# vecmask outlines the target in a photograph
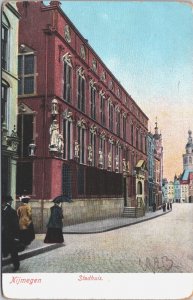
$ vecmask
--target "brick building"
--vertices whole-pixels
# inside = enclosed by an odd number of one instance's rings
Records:
[[[17,170],[17,195],[19,196],[24,190],[31,195],[35,221],[37,230],[44,230],[51,199],[60,194],[64,194],[73,199],[73,204],[64,203],[64,222],[69,224],[122,214],[124,206],[137,207],[136,194],[136,174],[135,167],[139,161],[146,163],[147,159],[146,148],[146,139],[148,123],[147,117],[118,81],[61,9],[59,2],[53,0],[47,6],[40,2],[25,2],[17,2],[18,9],[22,17],[19,26],[19,74],[18,121],[18,133],[20,138],[19,155]],[[144,178],[142,188],[143,198],[146,192],[146,186]]]

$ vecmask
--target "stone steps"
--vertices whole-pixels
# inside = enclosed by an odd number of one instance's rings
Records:
[[[139,207],[124,207],[124,210],[122,215],[123,217],[132,218],[136,218],[141,217],[145,215],[145,212],[143,208]]]

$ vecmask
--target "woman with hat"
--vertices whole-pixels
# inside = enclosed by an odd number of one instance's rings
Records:
[[[47,231],[46,236],[44,240],[44,243],[62,243],[64,242],[62,230],[63,226],[62,220],[63,218],[63,214],[62,209],[60,205],[60,200],[56,199],[57,200],[53,200],[54,204],[55,205],[50,208],[50,217],[47,226]]]
[[[19,217],[20,235],[20,239],[25,245],[29,245],[35,238],[34,228],[32,220],[32,211],[31,206],[27,203],[29,203],[30,197],[28,196],[22,196],[21,195],[20,200],[22,203],[18,209],[17,208],[18,219]]]

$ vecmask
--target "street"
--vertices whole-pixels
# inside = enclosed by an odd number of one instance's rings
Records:
[[[21,265],[20,270],[16,273],[57,273],[119,273],[150,272],[156,273],[165,272],[170,273],[193,272],[193,204],[181,204],[175,203],[172,212],[160,217],[142,223],[107,232],[95,234],[64,234],[65,246],[21,261]],[[12,272],[12,265],[4,266],[2,272],[7,273]]]

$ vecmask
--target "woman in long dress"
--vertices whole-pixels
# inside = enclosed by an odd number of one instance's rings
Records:
[[[62,209],[60,205],[60,204],[61,203],[56,201],[54,204],[55,205],[50,208],[50,217],[47,226],[47,231],[46,236],[44,240],[44,243],[63,243],[64,241],[62,230],[63,226],[63,221],[62,223],[63,215]]]
[[[31,206],[27,203],[29,203],[30,197],[28,196],[21,196],[20,199],[22,203],[17,210],[17,214],[19,219],[20,235],[20,239],[25,245],[29,245],[35,238],[35,234],[34,229],[32,218],[32,211]]]

